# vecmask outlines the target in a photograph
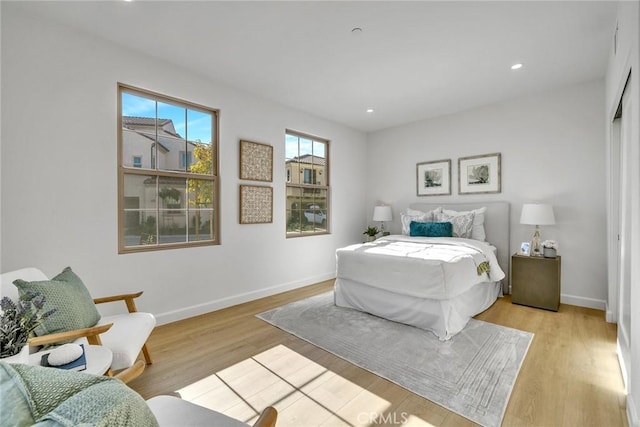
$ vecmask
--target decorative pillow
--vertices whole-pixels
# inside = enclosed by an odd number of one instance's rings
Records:
[[[444,209],[441,211],[447,214],[454,216],[468,214],[472,212],[474,215],[473,229],[471,237],[472,239],[482,241],[486,241],[486,235],[484,226],[486,207],[481,208],[469,211],[456,211]]]
[[[451,222],[418,222],[412,221],[410,224],[410,236],[439,237],[453,237],[453,226]]]
[[[402,235],[410,235],[410,224],[412,221],[421,222],[432,222],[436,220],[436,215],[442,212],[442,208],[439,207],[435,209],[425,212],[408,208],[405,214],[401,212]]]
[[[100,315],[97,310],[92,298],[81,279],[68,267],[51,280],[29,282],[19,279],[12,282],[17,286],[20,296],[29,291],[34,291],[45,297],[45,302],[43,310],[47,311],[55,308],[57,312],[44,319],[42,323],[35,331],[38,336],[95,326],[100,319]]]
[[[466,238],[471,238],[473,229],[473,223],[475,214],[472,212],[466,214],[458,215],[450,215],[443,212],[438,215],[438,222],[451,222],[453,226],[453,237]]]
[[[410,235],[410,225],[412,221],[421,222],[427,222],[426,215],[423,211],[420,215],[410,215],[401,213],[402,235]],[[415,212],[417,211],[412,211]]]

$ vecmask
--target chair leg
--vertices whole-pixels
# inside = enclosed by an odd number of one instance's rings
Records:
[[[148,349],[146,344],[144,344],[142,348],[143,354],[147,365],[149,365],[153,363]]]

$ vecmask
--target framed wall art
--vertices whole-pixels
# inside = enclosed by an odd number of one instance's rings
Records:
[[[248,224],[273,223],[273,188],[268,186],[240,185],[240,211],[239,220],[240,224]]]
[[[239,155],[240,165],[240,179],[257,181],[272,182],[273,170],[273,148],[271,145],[243,140],[240,140],[240,151]]]
[[[416,174],[417,196],[447,195],[451,195],[451,159],[442,160],[419,163],[416,166]]]
[[[459,179],[458,194],[464,194],[493,193],[501,193],[501,153],[493,153],[482,155],[458,158],[458,175]]]

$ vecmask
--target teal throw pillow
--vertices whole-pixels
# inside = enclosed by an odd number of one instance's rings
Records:
[[[68,266],[59,274],[50,280],[29,282],[19,279],[12,282],[17,286],[20,296],[31,290],[45,297],[44,312],[55,308],[56,312],[44,319],[42,323],[34,332],[39,336],[95,326],[101,318],[91,296],[83,282]]]
[[[410,224],[410,236],[437,237],[452,237],[453,233],[453,226],[451,222],[418,222],[412,221]]]

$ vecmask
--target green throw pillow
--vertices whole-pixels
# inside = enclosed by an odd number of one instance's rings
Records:
[[[44,319],[42,323],[35,331],[38,336],[95,326],[100,319],[100,315],[97,310],[92,298],[86,287],[79,277],[68,266],[59,274],[50,280],[29,282],[19,279],[13,282],[17,287],[21,296],[28,291],[34,291],[45,297],[44,312],[54,308],[56,312]]]

